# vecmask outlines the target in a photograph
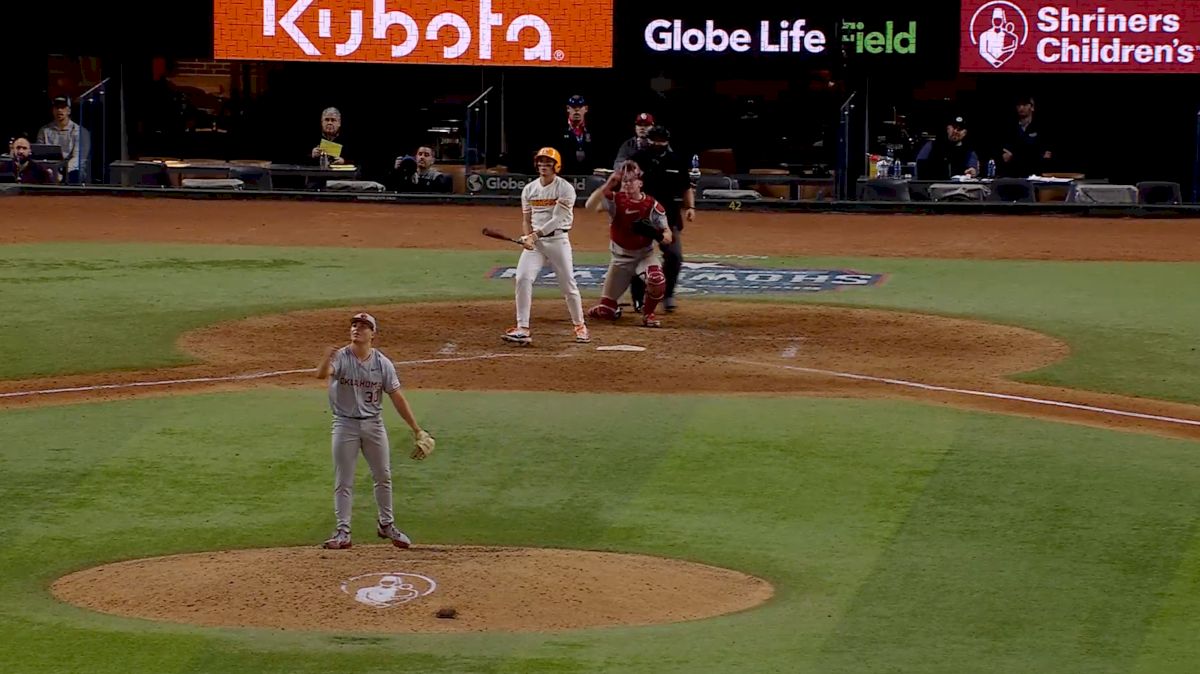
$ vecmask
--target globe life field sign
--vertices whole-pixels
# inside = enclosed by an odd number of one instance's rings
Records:
[[[826,50],[828,41],[825,31],[809,26],[807,19],[760,20],[753,28],[733,26],[726,27],[720,26],[712,19],[704,20],[701,27],[690,26],[680,19],[653,19],[646,24],[644,31],[644,42],[649,49],[659,52],[721,52],[796,53],[819,54]]]
[[[911,19],[866,20],[854,18],[835,18],[827,14],[815,16],[749,16],[741,14],[722,18],[696,17],[650,17],[637,24],[641,26],[640,41],[644,48],[643,56],[704,56],[714,58],[753,57],[758,64],[772,60],[835,59],[844,50],[855,56],[916,54],[918,21]]]
[[[864,21],[842,20],[840,33],[842,43],[851,47],[855,54],[915,54],[917,45],[917,22],[913,20],[899,26],[892,19],[885,22],[882,30],[870,31],[870,24]]]

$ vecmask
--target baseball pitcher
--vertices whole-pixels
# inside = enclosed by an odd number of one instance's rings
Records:
[[[334,469],[334,506],[336,525],[334,533],[322,546],[328,549],[351,548],[351,518],[355,469],[359,452],[363,454],[371,471],[378,512],[377,536],[390,540],[396,548],[408,548],[411,544],[410,538],[394,526],[392,486],[388,435],[382,419],[382,397],[386,393],[395,408],[411,429],[414,436],[413,460],[423,460],[434,450],[435,440],[419,426],[405,397],[393,362],[372,346],[377,333],[377,320],[368,313],[357,313],[351,319],[349,344],[340,348],[330,347],[317,368],[317,378],[328,380],[328,394],[332,415],[332,454]]]
[[[613,173],[605,184],[590,194],[585,206],[593,211],[607,210],[610,218],[610,250],[611,256],[600,303],[588,311],[588,317],[615,320],[622,315],[617,301],[636,276],[644,281],[645,289],[642,301],[642,324],[647,327],[661,327],[661,322],[654,312],[665,296],[666,280],[660,255],[654,244],[657,240],[669,245],[673,237],[664,207],[653,198],[643,192],[642,171],[636,162],[629,160]]]

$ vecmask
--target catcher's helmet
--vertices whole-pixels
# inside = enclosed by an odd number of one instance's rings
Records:
[[[536,152],[534,158],[534,163],[540,157],[550,157],[554,162],[554,169],[556,173],[560,172],[562,167],[562,161],[560,153],[554,147],[543,147]]]

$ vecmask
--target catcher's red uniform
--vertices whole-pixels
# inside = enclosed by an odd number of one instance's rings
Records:
[[[666,212],[662,205],[645,193],[640,200],[635,201],[623,192],[610,192],[604,195],[611,205],[609,209],[611,221],[610,228],[610,240],[625,251],[633,252],[640,251],[652,245],[654,240],[646,236],[636,233],[633,226],[637,221],[649,221],[656,224],[666,222]],[[659,229],[666,228],[660,224]]]

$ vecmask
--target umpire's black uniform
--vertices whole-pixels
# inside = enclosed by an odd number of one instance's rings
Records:
[[[682,267],[682,247],[680,233],[684,226],[681,210],[688,192],[694,188],[689,175],[690,164],[673,150],[668,143],[665,147],[652,145],[635,153],[630,159],[636,162],[643,171],[643,191],[664,206],[673,236],[672,244],[659,243],[663,256],[664,273],[666,277],[666,291],[664,309],[670,312],[674,307],[674,293],[678,277]],[[640,307],[645,289],[645,282],[636,275],[631,282],[630,291],[636,307]],[[670,140],[666,130],[656,126],[648,135],[651,140]]]

